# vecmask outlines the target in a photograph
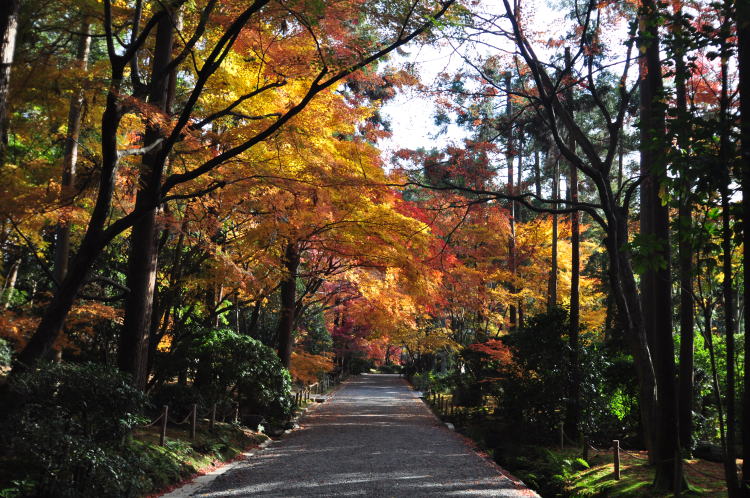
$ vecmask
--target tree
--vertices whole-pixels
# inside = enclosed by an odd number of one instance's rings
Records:
[[[19,372],[47,353],[57,336],[62,324],[96,259],[114,238],[169,201],[200,196],[225,186],[220,178],[200,184],[223,164],[241,155],[275,134],[308,106],[315,96],[334,87],[352,73],[372,63],[429,30],[435,20],[444,15],[453,2],[449,0],[431,7],[385,6],[374,4],[366,8],[367,18],[377,22],[378,40],[357,30],[346,32],[326,32],[333,20],[313,24],[305,12],[274,9],[268,0],[259,0],[239,10],[230,7],[217,26],[212,15],[219,6],[215,0],[190,10],[190,22],[185,18],[185,25],[194,27],[192,33],[184,35],[184,44],[152,81],[157,82],[167,79],[173,70],[187,63],[199,51],[204,64],[193,73],[194,83],[172,121],[167,119],[157,140],[122,151],[117,148],[120,127],[127,112],[137,110],[150,119],[165,119],[159,113],[139,104],[153,88],[138,79],[138,54],[169,12],[160,8],[150,16],[131,43],[121,48],[113,24],[115,13],[109,0],[103,3],[103,30],[111,73],[101,125],[101,164],[95,204],[83,238],[66,277],[59,285],[34,335],[18,357],[14,372]],[[155,175],[162,171],[170,155],[206,138],[206,126],[224,117],[234,115],[239,105],[250,105],[254,98],[266,98],[266,92],[288,85],[282,75],[288,70],[299,75],[294,85],[299,89],[297,101],[284,99],[277,107],[279,112],[263,117],[244,115],[256,129],[216,154],[197,156],[199,163],[159,180],[158,195],[109,223],[120,161],[127,156],[155,154],[153,171]],[[276,67],[253,58],[249,65],[262,78],[254,90],[226,104],[222,110],[210,115],[201,115],[198,104],[210,80],[235,50],[243,51],[247,46],[253,47],[252,35],[276,36],[267,32],[257,20],[267,13],[272,16],[289,17],[303,48],[317,57],[317,65],[302,64],[302,75],[294,57]],[[124,98],[125,72],[129,66],[134,91],[128,99]],[[139,8],[129,15],[136,30],[141,26]],[[343,46],[357,46],[357,51],[335,49]],[[338,36],[348,37],[347,43],[342,43]],[[183,2],[176,2],[171,8],[178,8]]]
[[[750,315],[750,267],[747,263],[750,252],[750,232],[747,228],[750,218],[750,203],[746,197],[746,193],[750,192],[750,6],[743,2],[737,2],[738,46],[739,55],[738,59],[741,120],[741,172],[743,197],[742,204],[742,217],[745,228],[743,232],[743,270],[744,314],[746,318]],[[750,336],[747,332],[747,324],[745,324],[744,353],[745,358],[743,412],[742,416],[743,424],[742,436],[743,450],[743,461],[741,489],[744,497],[750,496],[750,432],[747,428],[750,421],[750,369],[748,369],[747,360],[750,356]]]
[[[0,136],[0,166],[5,162],[5,151],[7,147],[8,96],[10,87],[10,79],[16,42],[18,31],[18,18],[21,0],[9,0],[4,7],[2,13],[0,13]]]

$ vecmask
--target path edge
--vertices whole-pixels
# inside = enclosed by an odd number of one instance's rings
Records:
[[[423,406],[426,411],[437,421],[440,428],[458,438],[482,460],[502,476],[509,480],[517,490],[527,492],[533,497],[541,498],[539,494],[528,486],[521,480],[502,467],[488,454],[482,449],[478,445],[474,440],[457,431],[446,426],[440,417],[436,414],[423,396],[417,396],[416,398]],[[413,391],[418,392],[405,376],[400,379]]]
[[[294,427],[283,432],[282,436],[275,439],[270,438],[257,446],[243,452],[234,460],[220,465],[213,470],[204,474],[197,475],[195,478],[173,490],[160,494],[153,495],[160,498],[187,498],[193,496],[202,489],[208,486],[220,476],[237,467],[251,457],[262,451],[274,442],[282,439],[285,435],[303,428],[301,424],[301,420],[324,403],[314,403],[314,405],[309,405],[296,416],[292,420]],[[341,382],[327,394],[327,403],[338,392],[347,381],[348,379]]]

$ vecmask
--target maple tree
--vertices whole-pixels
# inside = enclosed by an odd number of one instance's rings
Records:
[[[61,2],[11,2],[0,18],[0,242],[3,276],[0,298],[0,332],[17,350],[12,378],[41,360],[97,360],[131,374],[134,385],[152,393],[184,388],[194,394],[212,385],[218,396],[239,400],[235,382],[212,379],[220,336],[261,350],[277,375],[279,396],[288,401],[289,374],[301,386],[333,373],[392,367],[475,405],[488,393],[498,398],[496,417],[518,419],[541,434],[560,423],[572,440],[608,441],[631,431],[656,465],[657,488],[684,488],[681,461],[705,437],[722,447],[729,495],[739,496],[749,473],[737,474],[734,462],[740,439],[747,455],[747,333],[740,348],[747,308],[744,217],[747,157],[747,29],[739,2],[577,2],[559,7],[563,29],[553,33],[529,5],[508,1],[491,5],[448,1],[219,1],[68,0]],[[383,153],[380,142],[391,133],[382,107],[406,87],[433,98],[439,147]],[[458,63],[427,84],[412,64],[400,69],[384,61],[414,41],[453,50]]]
[[[182,12],[183,24],[194,28],[181,47],[172,55],[173,19],[182,2],[147,13],[139,1],[134,10],[118,9],[109,1],[104,1],[102,27],[111,74],[101,128],[101,161],[96,201],[83,238],[66,277],[61,281],[32,339],[18,358],[17,368],[45,354],[53,343],[67,314],[93,263],[105,246],[128,228],[137,227],[134,248],[142,246],[131,260],[149,264],[148,268],[132,267],[139,284],[130,296],[140,321],[126,329],[132,337],[129,347],[134,367],[127,367],[143,381],[144,323],[149,322],[156,258],[153,233],[156,208],[169,200],[203,195],[224,185],[225,181],[215,179],[202,186],[190,186],[191,181],[206,177],[225,163],[269,138],[304,109],[316,95],[332,87],[353,72],[373,62],[423,33],[449,8],[450,2],[419,11],[413,8],[401,12],[397,9],[380,18],[384,44],[355,29],[331,32],[332,20],[312,23],[305,12],[279,6],[276,10],[263,0],[239,10],[229,7],[216,12],[217,2],[211,2]],[[219,68],[230,62],[232,52],[249,59],[248,70],[259,75],[253,91],[233,99],[224,99],[218,112],[195,114],[207,85]],[[133,210],[111,223],[107,223],[115,193],[118,163],[125,158],[143,155],[145,167]],[[238,115],[247,118],[247,132],[213,156],[205,156],[201,135],[208,124],[218,125],[221,118]],[[174,124],[165,113],[170,74],[197,57],[204,60],[193,76],[195,83],[174,114]],[[271,43],[267,52],[263,40],[278,35],[260,19],[261,12],[269,18],[288,16],[295,31],[289,42],[290,51],[303,50],[317,59],[320,67],[301,62],[299,55],[275,55],[276,49],[283,50],[285,44]],[[133,122],[129,114],[135,110],[146,124],[143,141],[120,151],[117,142],[123,120]],[[141,81],[139,52],[151,38],[154,31],[157,58],[152,63],[152,73],[148,82]],[[260,116],[239,112],[278,88],[283,98],[273,100],[272,112]],[[133,17],[130,41],[120,53],[113,26],[118,17]],[[185,153],[197,152],[193,157],[197,162],[176,170],[162,180],[167,162],[173,151]],[[121,95],[128,71],[133,90],[132,96],[125,98]],[[339,19],[347,6],[341,4],[327,13],[334,19]],[[223,20],[214,26],[212,16],[221,11]],[[364,14],[376,14],[379,6],[374,5]],[[141,17],[145,12],[147,18],[141,30]]]

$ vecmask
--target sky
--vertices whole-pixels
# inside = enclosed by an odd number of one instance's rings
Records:
[[[460,143],[470,132],[453,125],[448,127],[447,133],[437,136],[438,129],[434,124],[435,104],[432,99],[420,92],[408,89],[385,104],[381,112],[390,121],[393,134],[390,139],[381,141],[382,157],[387,166],[393,153],[402,148],[441,148],[450,143]],[[417,70],[423,83],[429,87],[440,72],[454,72],[461,68],[464,63],[460,54],[446,42],[434,45],[417,46],[413,44],[407,47],[405,52],[391,60],[390,65],[412,64]],[[565,32],[567,22],[560,5],[550,5],[552,0],[527,0],[523,5],[528,34],[534,38],[534,49],[543,61],[548,50],[542,42]],[[472,57],[513,50],[513,46],[508,42],[498,37],[479,39],[487,43],[461,47],[459,51]],[[622,33],[611,32],[604,35],[604,42],[612,46],[622,46]],[[482,1],[478,8],[487,11],[492,10],[495,15],[500,7],[498,3]]]

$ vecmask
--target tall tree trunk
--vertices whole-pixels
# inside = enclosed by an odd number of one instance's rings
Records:
[[[534,155],[534,176],[535,192],[537,197],[541,198],[542,193],[541,186],[541,176],[540,155],[539,150],[535,148]]]
[[[506,160],[508,169],[507,178],[508,193],[512,195],[515,189],[514,176],[514,151],[511,90],[511,78],[510,73],[505,73],[505,84],[507,93],[506,110],[506,115],[508,119],[507,142]],[[509,210],[510,232],[508,244],[509,268],[511,275],[511,279],[515,279],[516,266],[515,229],[516,205],[515,201],[509,201]],[[509,320],[511,329],[517,328],[517,312],[515,304],[510,304],[509,309]],[[510,287],[511,293],[515,293],[516,289],[513,282]]]
[[[518,193],[522,192],[523,169],[525,142],[524,130],[523,125],[520,125],[518,132],[518,166],[515,192]],[[517,301],[517,328],[523,327],[524,319],[524,305],[523,300],[520,296]],[[522,205],[519,202],[514,208],[516,221],[521,224],[524,220]],[[514,253],[514,270],[516,270],[517,264],[517,259]],[[518,287],[515,290],[519,292],[523,289]]]
[[[581,380],[579,351],[580,307],[580,291],[579,287],[580,275],[580,255],[579,212],[574,212],[570,214],[571,232],[571,273],[570,296],[570,321],[568,333],[570,352],[570,366],[571,378],[566,409],[565,428],[572,439],[576,439],[579,435],[580,415],[580,384]],[[578,172],[575,164],[571,163],[569,173],[570,200],[574,204],[578,202]],[[573,95],[572,86],[569,84],[565,92],[566,105],[571,115],[573,115]],[[572,73],[570,49],[566,47],[565,52],[565,61],[566,67],[572,79]],[[573,152],[576,148],[575,139],[569,133],[568,146]]]
[[[657,403],[653,460],[656,468],[654,486],[658,489],[669,489],[682,488],[682,461],[679,452],[678,416],[674,351],[672,332],[672,311],[668,208],[659,196],[661,179],[666,175],[665,166],[665,116],[662,104],[663,88],[659,50],[658,13],[656,3],[652,0],[643,0],[639,14],[639,47],[646,60],[641,63],[641,82],[640,87],[641,103],[641,173],[643,180],[641,184],[641,236],[658,241],[660,245],[653,256],[653,260],[658,261],[658,268],[650,268],[643,276],[642,300],[646,330],[653,342],[654,371],[656,375]]]
[[[744,317],[745,323],[744,332],[744,385],[742,427],[743,459],[742,476],[742,492],[744,497],[750,497],[750,428],[750,371],[748,360],[750,356],[750,334],[748,330],[747,321],[750,316],[750,253],[750,222],[750,201],[748,197],[750,190],[750,4],[746,2],[736,2],[736,12],[739,54],[738,59],[741,121],[741,177],[743,196],[742,203],[743,231],[743,271]]]
[[[552,239],[550,275],[549,279],[548,306],[550,310],[557,305],[557,285],[558,263],[558,214],[552,213]],[[552,182],[553,199],[559,199],[559,160],[555,160]]]
[[[158,244],[157,209],[151,209],[132,227],[127,282],[129,290],[125,303],[125,315],[118,353],[118,365],[121,370],[131,374],[135,386],[142,389],[146,387],[147,375],[149,336],[158,262]],[[174,35],[174,19],[171,13],[162,17],[157,27],[151,75],[151,89],[148,99],[149,103],[162,112],[167,113],[170,106],[168,101],[169,79],[164,73],[171,60]],[[139,180],[140,187],[136,199],[136,209],[146,209],[159,203],[161,183],[164,167],[160,147],[156,146],[143,156],[141,174]],[[143,146],[150,147],[163,137],[158,125],[150,124],[146,128]]]
[[[689,455],[692,448],[692,419],[694,391],[694,309],[695,305],[693,295],[693,250],[691,241],[692,215],[692,198],[690,188],[690,172],[688,164],[680,164],[680,181],[678,223],[679,274],[680,290],[680,326],[679,381],[678,395],[680,446]],[[675,77],[677,116],[677,138],[682,158],[689,158],[690,136],[690,126],[688,122],[686,82],[688,71],[685,61],[685,39],[681,6],[677,6],[673,31],[675,40],[674,58],[675,62]]]
[[[10,267],[4,283],[2,296],[0,294],[0,298],[2,301],[2,309],[7,309],[10,305],[14,293],[21,261],[20,256],[12,263]]]
[[[725,16],[722,29],[721,46],[722,57],[721,68],[720,113],[720,161],[723,166],[723,176],[720,189],[722,210],[722,271],[723,275],[722,290],[724,309],[724,326],[726,337],[726,440],[725,471],[729,497],[738,497],[739,486],[736,468],[736,416],[735,323],[735,311],[732,265],[732,242],[730,189],[731,179],[731,157],[729,132],[730,128],[728,112],[729,108],[729,96],[728,67],[729,49],[728,38],[730,34],[728,13],[731,6],[725,1]]]
[[[67,128],[67,132],[64,149],[61,185],[61,201],[64,206],[72,203],[74,195],[73,188],[75,179],[79,140],[83,113],[83,88],[74,90],[70,100]],[[54,254],[54,276],[57,283],[61,282],[66,275],[70,253],[70,225],[68,221],[62,221],[57,224]],[[81,36],[77,50],[76,61],[79,70],[85,73],[87,69],[91,43],[90,26],[88,22],[84,21],[81,27]]]
[[[8,100],[10,84],[10,79],[15,49],[18,27],[18,17],[20,6],[20,0],[4,0],[2,9],[0,9],[0,135],[0,165],[4,164],[6,159],[7,145],[7,138]]]
[[[296,287],[297,273],[300,261],[300,255],[296,243],[289,242],[285,250],[285,258],[284,263],[287,273],[280,287],[281,313],[278,326],[278,353],[282,363],[285,368],[289,368],[291,360],[291,355],[293,347],[293,338],[295,318],[296,302]]]

